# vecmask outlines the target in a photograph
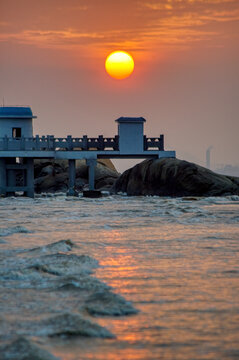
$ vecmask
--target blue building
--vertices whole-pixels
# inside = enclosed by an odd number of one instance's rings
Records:
[[[32,119],[36,118],[36,116],[33,116],[32,111],[30,107],[0,107],[0,137],[4,137],[4,136],[16,138],[27,137],[33,137],[33,128]]]

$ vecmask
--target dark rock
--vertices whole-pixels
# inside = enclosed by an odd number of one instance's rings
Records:
[[[25,338],[21,337],[9,344],[0,347],[0,359],[3,360],[54,360],[59,359],[54,356],[44,349],[41,348],[35,344],[31,341],[30,341]]]
[[[55,174],[55,170],[53,166],[54,165],[48,165],[43,168],[42,169],[39,175],[39,177],[49,175],[53,175]]]
[[[110,191],[114,185],[115,184],[116,178],[110,177],[105,177],[105,178],[98,180],[95,185],[95,188],[99,190],[108,190]]]
[[[35,160],[34,164],[35,184],[35,193],[62,192],[67,192],[68,188],[68,160]],[[111,161],[107,159],[98,160],[95,172],[95,183],[96,189],[105,190],[109,190],[114,184],[119,175]],[[76,160],[76,174],[75,191],[82,191],[85,185],[88,184],[88,168],[86,164],[85,160]]]
[[[68,190],[68,174],[64,172],[58,174],[52,175],[48,175],[41,177],[35,179],[35,190],[37,193],[46,192],[58,192],[62,191],[64,192]]]
[[[97,316],[118,316],[129,315],[138,313],[138,310],[133,307],[132,304],[119,295],[106,290],[107,291],[100,291],[96,292],[87,298],[85,308],[89,314]]]
[[[216,196],[239,195],[239,178],[235,178],[217,174],[205,168],[190,162],[172,158],[165,158],[154,160],[152,159],[143,161],[143,162],[124,172],[117,180],[114,187],[115,192],[124,192],[130,195],[147,195],[170,196]]]
[[[74,313],[65,313],[58,315],[54,316],[42,321],[41,323],[44,327],[45,333],[49,336],[80,336],[93,337],[112,338],[114,337],[107,329],[85,318],[78,314]]]
[[[44,253],[44,254],[48,253],[65,252],[71,251],[73,247],[76,247],[76,245],[72,240],[68,239],[66,240],[61,240],[50,244],[44,245],[40,247],[33,248],[26,250],[23,251],[26,252],[32,253],[36,254],[39,254]]]

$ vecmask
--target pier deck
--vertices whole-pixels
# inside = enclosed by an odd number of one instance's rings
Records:
[[[51,135],[43,136],[25,136],[26,133],[32,134],[32,120],[33,116],[30,108],[3,108],[0,118],[3,127],[0,133],[0,195],[13,195],[17,191],[23,191],[26,196],[34,197],[34,159],[66,159],[69,163],[69,188],[68,195],[76,195],[75,186],[76,160],[81,159],[85,159],[88,167],[89,179],[89,190],[94,190],[95,168],[97,159],[122,159],[133,158],[138,159],[171,157],[175,157],[175,151],[165,151],[164,146],[164,134],[157,137],[147,137],[144,133],[143,127],[146,120],[142,117],[134,118],[130,118],[122,117],[116,120],[118,124],[118,134],[113,137],[104,137],[102,134],[97,137],[89,137],[85,135],[81,137],[76,137],[68,136],[64,138]],[[17,185],[16,177],[21,170],[22,174],[22,181],[21,185]],[[23,119],[19,114],[19,112],[25,114]],[[12,118],[14,112],[14,123]]]

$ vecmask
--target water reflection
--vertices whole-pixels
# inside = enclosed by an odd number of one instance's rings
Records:
[[[74,339],[45,339],[44,344],[51,352],[65,360],[92,359],[136,360],[171,359],[195,360],[200,359],[236,359],[239,354],[238,336],[239,332],[239,265],[239,225],[233,220],[239,211],[239,203],[234,201],[233,205],[226,199],[219,204],[215,199],[192,202],[175,199],[161,199],[151,198],[98,200],[93,206],[91,202],[70,201],[46,199],[35,202],[13,201],[6,199],[0,211],[0,215],[8,213],[15,218],[14,227],[23,224],[31,233],[13,233],[6,238],[7,244],[1,244],[2,248],[32,247],[63,239],[71,239],[79,246],[72,249],[75,254],[87,254],[98,259],[101,267],[94,272],[97,277],[113,287],[115,292],[122,294],[140,310],[139,314],[126,317],[102,317],[94,318],[99,324],[105,326],[116,335],[116,339],[91,339],[78,337]],[[53,297],[47,307],[58,308],[67,301],[72,301],[74,311],[79,311],[74,299],[69,299],[69,292]],[[44,303],[43,293],[38,292],[34,296]],[[12,223],[6,221],[1,227],[11,227]],[[22,293],[19,302],[24,302],[24,296],[32,296]],[[13,312],[15,317],[20,312]]]

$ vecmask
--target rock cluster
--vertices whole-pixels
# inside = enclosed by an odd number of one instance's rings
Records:
[[[52,160],[48,159],[46,160],[40,159],[42,160],[35,160],[34,165],[35,189],[35,193],[52,192],[67,192],[68,188],[68,160]],[[119,175],[114,166],[110,160],[106,159],[107,160],[98,160],[95,172],[95,186],[97,190],[110,190],[114,184]],[[88,168],[84,160],[76,160],[76,191],[83,191],[84,186],[88,184]]]
[[[0,348],[0,360],[3,353],[9,354],[4,359],[8,360],[12,359],[31,360],[35,357],[22,357],[24,353],[31,354],[35,351],[41,355],[41,349],[36,349],[34,344],[27,337],[53,337],[58,336],[62,337],[79,336],[111,338],[116,337],[109,330],[91,319],[90,316],[123,316],[137,314],[138,310],[128,301],[121,296],[112,292],[109,286],[98,279],[92,276],[92,272],[98,265],[98,261],[88,255],[77,253],[78,245],[71,240],[67,239],[28,249],[22,248],[4,252],[6,256],[0,257],[0,268],[1,286],[8,295],[9,301],[4,303],[0,310],[0,339],[15,340],[18,335],[19,339]],[[24,299],[24,309],[29,312],[27,317],[5,317],[12,309],[13,304],[22,304],[21,299]],[[48,360],[48,354],[43,351],[42,358]],[[11,355],[18,352],[20,357]],[[25,296],[26,289],[30,296]]]
[[[114,186],[115,192],[123,192],[129,195],[147,195],[170,196],[216,196],[239,195],[239,178],[221,175],[215,173],[201,166],[182,160],[171,158],[162,158],[164,159],[146,160],[130,169],[126,170],[117,180]]]
[[[41,348],[33,342],[24,337],[20,337],[16,339],[16,340],[9,344],[0,347],[0,359],[3,360],[16,360],[14,359],[21,360],[55,360],[59,359],[54,356],[44,349]]]

